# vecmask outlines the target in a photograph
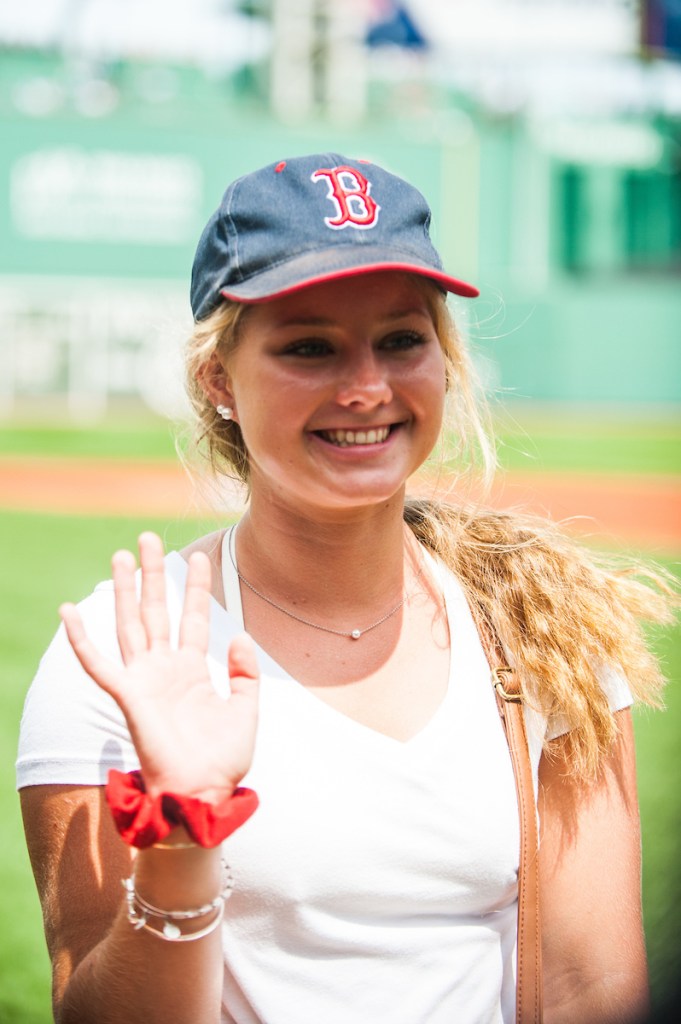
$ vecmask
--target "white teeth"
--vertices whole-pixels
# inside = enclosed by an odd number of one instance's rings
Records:
[[[380,443],[386,440],[390,432],[390,427],[382,427],[366,430],[359,430],[355,431],[351,430],[340,429],[320,431],[321,435],[328,441],[340,447],[345,447],[356,444],[358,445],[375,444]]]

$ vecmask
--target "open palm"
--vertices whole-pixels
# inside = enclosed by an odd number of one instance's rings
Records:
[[[60,609],[70,643],[84,670],[117,702],[125,716],[138,756],[147,791],[153,796],[166,790],[214,802],[230,795],[251,766],[257,722],[258,672],[253,643],[246,635],[235,638],[230,647],[228,661],[231,695],[227,700],[216,693],[205,662],[209,638],[211,564],[203,553],[194,553],[190,559],[177,648],[172,648],[166,600],[163,545],[155,534],[145,533],[139,538],[142,590],[138,600],[135,582],[136,560],[129,551],[118,552],[112,560],[117,632],[123,664],[113,662],[102,655],[87,636],[77,608],[66,604]]]

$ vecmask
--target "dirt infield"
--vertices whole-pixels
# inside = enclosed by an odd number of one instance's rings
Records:
[[[104,460],[4,457],[0,459],[0,509],[56,513],[185,516],[215,514],[215,505],[199,495],[183,468],[173,463],[153,463]],[[513,474],[506,475],[494,488],[491,501],[498,507],[518,506],[562,520],[570,519],[569,529],[617,545],[632,545],[672,553],[681,551],[681,480],[673,476],[612,476],[560,474]],[[243,500],[235,485],[224,488],[220,505],[227,511],[239,511]],[[417,479],[413,490],[429,490],[428,485]]]

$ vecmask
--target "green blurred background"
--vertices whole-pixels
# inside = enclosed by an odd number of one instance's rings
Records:
[[[433,234],[450,271],[481,286],[481,298],[454,307],[494,401],[504,467],[536,474],[587,473],[598,483],[629,474],[644,491],[654,475],[679,490],[681,478],[681,77],[678,5],[670,2],[531,0],[252,0],[139,0],[135,3],[45,1],[0,12],[0,466],[31,458],[175,459],[170,422],[184,416],[179,352],[189,324],[187,287],[195,240],[230,179],[261,164],[308,151],[332,151],[376,159],[418,184],[434,207]],[[46,1024],[50,1020],[48,970],[37,903],[22,837],[12,772],[24,691],[54,629],[59,601],[84,595],[108,572],[109,553],[151,526],[174,548],[214,523],[206,519],[56,515],[46,492],[42,511],[0,508],[0,702],[0,878],[0,1024]],[[666,712],[636,715],[644,841],[644,902],[656,1021],[671,1019],[680,970],[681,813],[676,756],[681,742],[681,635],[677,629],[653,638],[670,678]],[[648,552],[676,573],[681,549],[652,542]]]

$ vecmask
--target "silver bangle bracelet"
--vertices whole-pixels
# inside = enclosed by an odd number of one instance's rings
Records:
[[[197,908],[182,910],[167,910],[158,908],[143,898],[136,890],[135,868],[129,878],[121,880],[125,891],[126,909],[128,921],[135,930],[144,929],[167,941],[192,941],[210,933],[219,925],[223,915],[225,902],[230,896],[234,886],[234,881],[230,869],[223,860],[223,878],[221,891],[213,900]],[[216,913],[214,919],[204,928],[197,931],[184,933],[176,922],[193,920],[204,916],[212,912]],[[157,928],[152,922],[155,918],[161,922]]]
[[[189,942],[203,938],[217,929],[221,922],[224,915],[224,904],[222,904],[217,911],[213,920],[205,927],[194,932],[182,933],[178,926],[169,921],[165,922],[162,929],[156,928],[143,919],[133,926],[138,930],[142,929],[162,940],[172,942]]]

